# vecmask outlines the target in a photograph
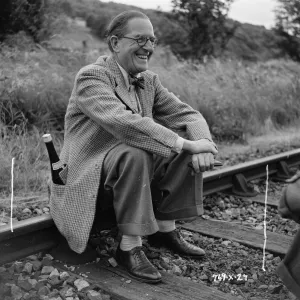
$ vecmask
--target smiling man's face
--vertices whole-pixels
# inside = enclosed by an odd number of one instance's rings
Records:
[[[144,46],[137,45],[139,44],[136,41],[129,38],[137,38],[141,37],[154,38],[153,27],[151,23],[148,19],[138,18],[134,18],[129,21],[127,25],[127,33],[123,36],[128,37],[128,38],[118,38],[118,52],[116,52],[118,61],[121,66],[129,73],[136,74],[147,70],[149,66],[148,65],[149,60],[152,54],[154,49],[149,40]]]

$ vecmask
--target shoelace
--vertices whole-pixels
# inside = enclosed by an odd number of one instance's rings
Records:
[[[145,261],[146,256],[145,256],[144,252],[140,252],[142,251],[142,247],[137,247],[133,250],[135,251],[132,253],[135,259],[137,260],[138,264],[146,262]]]

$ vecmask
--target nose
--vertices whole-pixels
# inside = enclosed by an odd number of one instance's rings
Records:
[[[149,51],[153,51],[154,50],[154,46],[149,39],[148,39],[146,43],[143,47],[145,49]]]

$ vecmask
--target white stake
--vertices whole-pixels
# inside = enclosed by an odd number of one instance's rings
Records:
[[[13,213],[13,205],[14,193],[13,195],[14,187],[14,164],[15,158],[12,158],[12,162],[11,175],[11,219],[10,217],[11,221],[11,232],[13,232],[13,223],[12,219]]]
[[[266,167],[266,176],[267,174],[266,183],[265,199],[265,203],[264,220],[264,239],[263,256],[263,261],[262,270],[265,271],[265,251],[267,240],[267,232],[266,228],[267,224],[266,222],[267,212],[267,207],[268,189],[268,183],[269,177],[268,164]]]

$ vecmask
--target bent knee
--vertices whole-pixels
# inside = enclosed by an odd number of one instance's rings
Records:
[[[130,146],[126,145],[125,150],[124,148],[124,153],[126,156],[126,158],[130,159],[136,163],[140,163],[143,164],[152,162],[153,158],[153,155],[149,152],[145,151],[145,150]]]

